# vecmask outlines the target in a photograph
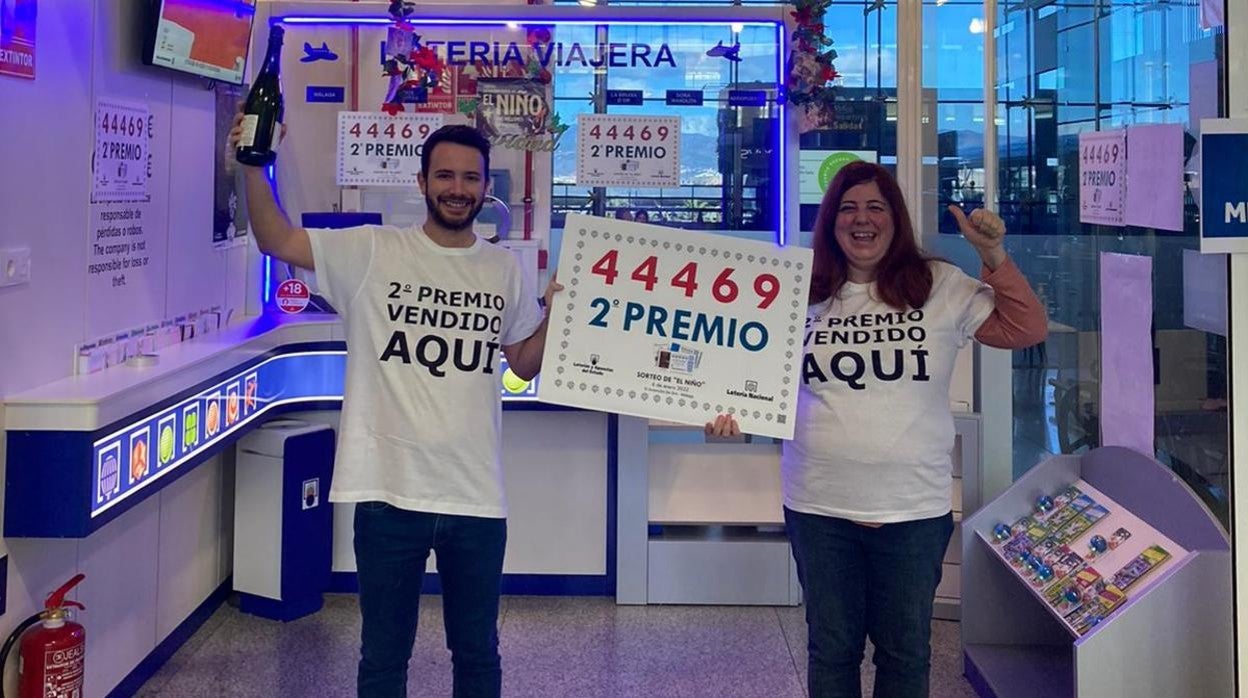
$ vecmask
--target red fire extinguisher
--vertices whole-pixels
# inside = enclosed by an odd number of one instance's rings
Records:
[[[43,611],[32,616],[19,625],[0,649],[0,668],[2,668],[14,641],[20,637],[18,698],[81,698],[83,693],[85,656],[85,627],[68,619],[69,607],[86,609],[80,602],[64,600],[68,592],[86,577],[79,573],[47,597]],[[40,626],[23,635],[27,628],[36,624]],[[0,681],[0,698],[4,697]]]

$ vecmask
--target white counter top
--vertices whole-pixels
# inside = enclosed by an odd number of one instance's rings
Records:
[[[5,398],[5,430],[92,431],[134,414],[279,346],[307,342],[340,341],[344,339],[339,319],[334,315],[291,315],[247,318],[217,332],[163,348],[155,365],[140,367],[121,365],[88,375],[72,376]]]

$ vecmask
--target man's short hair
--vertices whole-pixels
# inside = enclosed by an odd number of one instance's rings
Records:
[[[421,175],[427,178],[433,150],[440,143],[453,143],[474,148],[481,153],[484,164],[483,178],[488,179],[489,173],[490,151],[490,143],[477,128],[465,125],[446,125],[433,132],[424,143],[421,154]]]

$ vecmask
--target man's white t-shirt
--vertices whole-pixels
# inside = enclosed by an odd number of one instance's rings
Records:
[[[319,292],[338,310],[345,327],[348,350],[345,393],[330,502],[382,501],[407,510],[495,518],[507,516],[500,457],[501,408],[499,378],[501,347],[526,340],[544,319],[535,292],[511,251],[477,239],[470,248],[439,247],[421,228],[362,226],[351,229],[309,229]]]
[[[785,506],[796,511],[868,522],[889,523],[937,517],[951,511],[951,455],[955,434],[948,394],[956,356],[994,309],[993,289],[948,263],[932,261],[933,287],[924,308],[898,311],[877,299],[874,284],[846,283],[837,296],[808,308],[802,378],[798,401],[794,439],[783,444],[782,469]]]

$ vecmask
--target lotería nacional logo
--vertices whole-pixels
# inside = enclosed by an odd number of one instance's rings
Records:
[[[729,396],[765,402],[774,402],[775,398],[774,394],[763,394],[759,392],[759,386],[757,380],[746,380],[744,383],[744,390],[739,390],[735,388],[729,388],[724,393]]]
[[[588,361],[573,362],[573,367],[579,369],[583,375],[603,376],[613,373],[614,369],[603,364],[599,354],[591,354]]]

